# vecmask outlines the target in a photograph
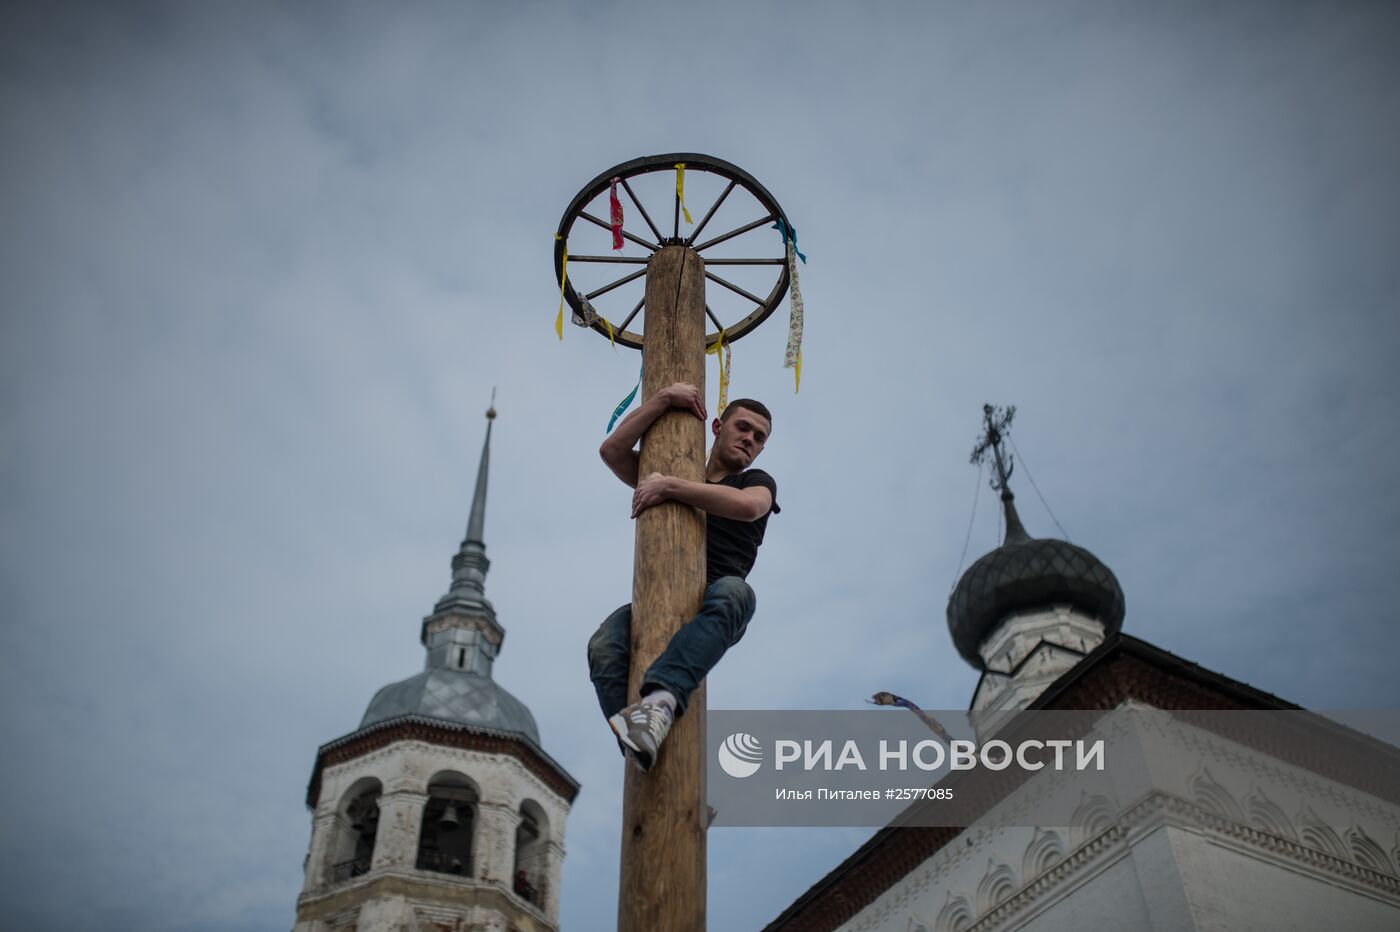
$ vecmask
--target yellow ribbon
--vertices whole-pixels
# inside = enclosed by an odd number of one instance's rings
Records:
[[[615,341],[614,328],[610,321],[600,315],[600,318],[607,328],[610,342],[610,347],[615,350]]]
[[[794,368],[795,380],[795,394],[799,393],[800,389],[800,382],[802,367],[802,355],[800,349],[799,350]]]
[[[568,255],[566,245],[563,251],[563,257],[561,267],[561,292],[559,308],[555,323],[555,328],[558,338],[562,343],[563,323],[563,313],[565,298],[565,287],[567,279],[567,263]],[[556,241],[562,239],[561,235],[555,234]]]
[[[717,403],[717,416],[722,415],[727,403],[727,394],[730,377],[732,373],[732,346],[725,341],[725,330],[721,328],[717,341],[706,349],[707,355],[716,355],[719,369],[719,389]]]
[[[676,189],[677,197],[681,207],[682,213],[687,223],[693,225],[693,220],[685,206],[683,189],[684,183],[684,179],[685,163],[676,163],[675,167],[677,171],[676,184]]]

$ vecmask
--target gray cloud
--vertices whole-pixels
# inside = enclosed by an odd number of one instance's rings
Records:
[[[1054,533],[1024,467],[1075,539],[1114,567],[1128,595],[1127,630],[1216,670],[1315,708],[1397,705],[1389,669],[1400,503],[1395,487],[1400,215],[1397,13],[1379,4],[781,4],[657,9],[638,4],[252,5],[11,5],[0,29],[0,278],[5,284],[0,330],[0,730],[10,751],[0,829],[0,909],[24,928],[271,929],[290,925],[310,825],[302,801],[316,745],[352,730],[375,688],[419,669],[418,620],[447,586],[449,557],[462,533],[488,392],[501,387],[488,518],[489,592],[509,632],[496,677],[536,712],[546,748],[585,784],[569,823],[562,924],[572,930],[612,926],[622,763],[591,704],[581,653],[588,633],[629,591],[628,495],[593,458],[609,410],[636,380],[637,357],[572,328],[556,343],[550,240],[565,204],[594,173],[639,154],[695,148],[740,163],[772,189],[801,231],[808,316],[803,392],[793,397],[778,316],[735,346],[735,392],[771,400],[776,430],[765,460],[784,502],[755,572],[759,617],[709,683],[715,707],[853,707],[876,689],[894,689],[930,708],[965,706],[975,678],[949,645],[942,615],[967,530],[976,471],[966,463],[983,401],[1019,404],[1017,496],[1032,534]],[[714,928],[759,927],[859,844],[863,833],[729,832],[711,837],[710,916]],[[965,564],[996,544],[993,496],[983,487]]]

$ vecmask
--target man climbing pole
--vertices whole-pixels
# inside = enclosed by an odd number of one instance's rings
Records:
[[[705,421],[707,415],[702,392],[692,384],[675,383],[659,391],[619,424],[599,448],[602,459],[619,479],[633,488],[632,517],[664,501],[678,501],[706,512],[706,586],[700,610],[671,637],[665,649],[643,675],[637,701],[629,704],[628,684],[632,612],[630,603],[610,614],[587,644],[590,674],[603,713],[624,751],[645,772],[650,770],[674,717],[684,714],[688,697],[726,652],[742,638],[757,605],[753,591],[746,581],[762,542],[770,513],[779,513],[775,480],[763,470],[748,468],[764,448],[771,431],[771,413],[761,402],[735,398],[709,426],[715,438],[706,462],[703,483],[655,473],[640,477],[637,444],[662,414],[677,408]]]
[[[619,411],[639,392],[646,401],[601,448],[604,460],[635,492],[632,602],[609,617],[588,644],[591,678],[622,749],[640,765],[624,773],[618,904],[618,932],[704,932],[706,906],[705,675],[740,638],[754,610],[754,596],[746,581],[770,513],[778,510],[773,478],[749,467],[768,439],[772,416],[752,400],[723,405],[732,368],[731,345],[772,315],[789,291],[792,299],[784,366],[794,370],[794,389],[801,365],[803,307],[797,281],[796,229],[770,192],[739,167],[700,153],[668,153],[617,164],[590,181],[567,207],[554,236],[554,268],[560,296],[553,332],[562,340],[565,304],[573,311],[573,321],[617,345],[643,350],[640,383]],[[719,361],[719,418],[710,426],[715,442],[705,460],[705,358],[711,351]],[[683,203],[686,173],[707,175],[716,196],[697,223]],[[638,191],[664,181],[665,212],[648,212]],[[612,250],[588,248],[597,229],[611,232]],[[627,311],[636,290],[621,298],[630,283],[644,277],[644,295]],[[731,280],[731,267],[743,267],[744,285]],[[709,301],[706,282],[720,286]],[[641,267],[613,278],[627,264]],[[704,253],[724,243],[723,255]],[[607,205],[605,221],[595,203]]]

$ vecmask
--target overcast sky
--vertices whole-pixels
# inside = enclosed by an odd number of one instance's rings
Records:
[[[1395,707],[1400,378],[1400,9],[1389,3],[1102,2],[326,4],[9,3],[0,14],[0,624],[0,912],[14,929],[273,930],[291,927],[310,827],[303,797],[317,746],[354,729],[375,689],[421,669],[418,623],[448,586],[450,557],[463,534],[490,391],[499,386],[487,533],[490,596],[508,633],[495,678],[534,710],[545,749],[584,784],[568,822],[561,914],[565,930],[613,927],[622,766],[586,681],[583,646],[598,621],[630,595],[629,494],[596,459],[608,413],[635,381],[638,355],[572,326],[556,341],[552,235],[566,204],[594,174],[640,155],[691,150],[734,161],[767,185],[801,232],[807,344],[801,394],[782,365],[786,310],[734,346],[734,394],[765,398],[776,418],[761,464],[777,478],[781,505],[752,576],[760,607],[746,638],[709,679],[714,708],[855,708],[875,690],[892,689],[930,708],[966,708],[976,677],[951,648],[943,612],[958,570],[997,544],[998,518],[969,458],[983,402],[1017,404],[1018,502],[1031,534],[1058,534],[1029,477],[1071,537],[1113,567],[1127,595],[1126,631],[1226,675],[1314,708]],[[710,834],[710,928],[761,927],[857,846],[869,831],[723,829]]]

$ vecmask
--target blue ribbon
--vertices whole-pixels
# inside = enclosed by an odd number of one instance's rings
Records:
[[[639,376],[637,384],[631,391],[616,407],[613,412],[606,429],[605,433],[610,433],[619,418],[628,409],[635,399],[640,387],[641,377],[641,372],[639,369]]]
[[[797,232],[795,227],[789,229],[782,218],[779,218],[777,222],[771,228],[779,231],[783,238],[785,245],[789,238],[793,244],[794,252],[805,265],[807,261],[805,254],[798,249],[797,242]]]

